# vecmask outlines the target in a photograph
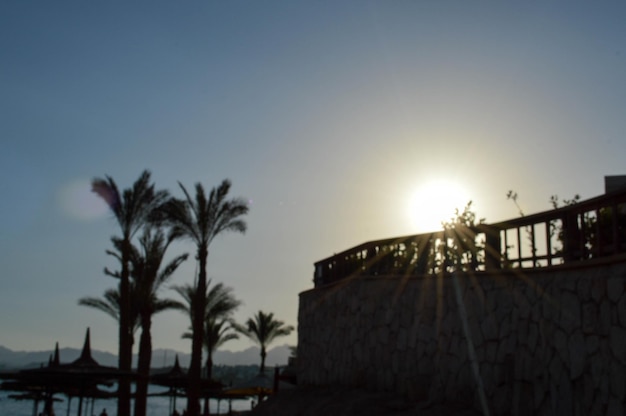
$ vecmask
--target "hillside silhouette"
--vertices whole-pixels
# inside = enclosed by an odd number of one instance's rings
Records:
[[[35,368],[47,363],[50,356],[54,353],[53,349],[42,351],[16,351],[0,346],[0,369],[25,368]],[[258,347],[251,347],[240,351],[216,351],[214,359],[215,365],[258,365],[260,361],[260,351]],[[153,353],[151,368],[172,367],[177,354],[181,366],[188,367],[190,360],[190,354],[168,349],[156,349]],[[266,361],[269,366],[286,365],[290,352],[288,345],[283,345],[269,349]],[[117,355],[107,352],[100,351],[93,349],[92,356],[99,364],[107,366],[116,366],[118,361]],[[59,348],[61,362],[71,362],[80,356],[81,350],[77,348]],[[133,366],[136,366],[137,355],[133,356]]]

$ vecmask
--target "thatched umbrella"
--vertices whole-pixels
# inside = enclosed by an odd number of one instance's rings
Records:
[[[183,394],[187,389],[189,385],[189,376],[182,369],[179,363],[178,356],[176,356],[174,365],[168,372],[150,375],[150,383],[153,384],[168,387],[170,392],[170,414],[174,411],[176,404],[176,397]],[[200,390],[202,396],[207,398],[222,391],[222,384],[216,381],[204,379],[200,379]]]
[[[44,411],[49,414],[52,410],[52,405],[54,401],[61,401],[54,398],[54,392],[50,387],[28,377],[27,373],[34,370],[25,370],[6,373],[0,373],[0,379],[11,380],[11,381],[4,382],[0,385],[0,389],[11,391],[19,392],[23,393],[10,395],[8,397],[15,400],[33,400],[33,415],[36,416],[38,412],[39,401],[44,401]],[[47,368],[58,365],[58,342],[55,348],[54,357],[50,356]]]
[[[86,332],[85,341],[80,357],[69,364],[60,364],[58,353],[58,343],[55,352],[55,356],[50,361],[47,367],[24,370],[14,373],[8,378],[22,383],[30,388],[39,388],[45,390],[50,396],[56,393],[65,393],[69,398],[79,396],[78,414],[81,415],[83,398],[96,396],[103,393],[97,389],[97,385],[111,385],[114,380],[127,377],[133,377],[133,373],[121,372],[115,367],[102,366],[91,357],[89,327]]]

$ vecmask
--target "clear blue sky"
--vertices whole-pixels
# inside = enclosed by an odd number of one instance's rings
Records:
[[[122,188],[130,185],[144,168],[151,170],[156,184],[180,196],[177,180],[190,187],[199,180],[209,189],[226,177],[233,181],[232,194],[251,200],[247,235],[227,235],[214,241],[209,260],[209,277],[232,287],[244,304],[235,317],[241,322],[261,308],[296,326],[299,292],[312,287],[313,262],[365,241],[426,231],[434,225],[416,221],[447,195],[421,194],[415,206],[410,202],[419,189],[439,180],[456,183],[463,198],[473,199],[479,215],[493,222],[518,215],[505,194],[514,188],[526,213],[549,209],[549,195],[593,197],[603,192],[603,175],[626,173],[626,3],[620,2],[356,1],[233,1],[225,2],[3,1],[0,7],[0,344],[13,349],[50,349],[58,339],[62,346],[80,346],[85,328],[91,326],[93,348],[117,351],[117,329],[112,318],[77,305],[78,297],[98,295],[116,283],[101,270],[117,266],[105,253],[118,225],[87,189],[90,178],[110,174]],[[154,347],[189,351],[189,342],[179,338],[188,325],[186,317],[172,311],[154,317]],[[174,278],[178,284],[192,281],[196,265],[190,260]],[[190,244],[174,245],[172,255],[194,249]],[[246,348],[248,340],[229,344],[231,349]],[[296,344],[295,334],[284,341]]]

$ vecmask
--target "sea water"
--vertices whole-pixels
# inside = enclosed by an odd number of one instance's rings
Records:
[[[34,402],[30,400],[14,400],[7,396],[20,393],[0,390],[0,416],[28,416],[37,415],[43,411],[44,402],[39,402],[37,412],[34,414]],[[82,408],[82,416],[98,416],[105,408],[109,416],[117,416],[116,410],[117,406],[116,399],[97,399],[93,402],[84,398]],[[172,403],[170,397],[160,396],[149,396],[147,403],[147,416],[169,416]],[[229,401],[210,399],[210,414],[218,414],[218,404],[220,414],[227,414],[229,409]],[[64,395],[59,394],[54,396],[63,401],[54,403],[55,416],[68,416],[68,400]],[[232,400],[232,411],[250,410],[252,401],[248,400]],[[79,402],[78,398],[73,398],[70,403],[69,415],[74,416],[78,415]],[[186,405],[186,399],[182,397],[177,397],[175,402],[177,411],[181,414]],[[150,386],[149,390],[151,394],[163,392],[164,388]]]

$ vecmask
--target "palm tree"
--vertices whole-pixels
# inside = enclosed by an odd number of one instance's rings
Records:
[[[79,299],[78,305],[90,307],[103,312],[112,317],[119,325],[120,319],[120,293],[119,287],[114,289],[107,289],[101,298],[95,297],[84,297]],[[131,327],[131,344],[134,344],[134,335],[141,325],[137,308],[135,303],[131,303],[130,315]],[[107,254],[113,256],[121,262],[121,252],[123,243],[121,239],[112,236],[111,241],[116,251],[112,250],[106,250]],[[119,270],[112,271],[105,267],[104,272],[107,275],[119,279],[121,274]],[[130,290],[130,297],[135,299],[135,288],[131,281]],[[135,247],[131,245],[131,257],[139,255]]]
[[[171,234],[167,239],[161,229],[154,232],[150,227],[146,227],[140,239],[141,252],[134,250],[135,255],[131,256],[132,271],[131,275],[134,289],[133,303],[136,307],[142,330],[140,340],[138,359],[138,372],[140,377],[137,382],[134,416],[145,416],[146,412],[147,394],[152,351],[151,332],[152,316],[162,311],[177,308],[180,302],[170,299],[160,299],[157,295],[159,290],[172,276],[181,263],[187,259],[188,254],[179,255],[167,263],[163,268],[161,267],[167,248],[176,236]]]
[[[260,346],[261,350],[260,354],[261,358],[260,373],[263,374],[265,370],[266,348],[277,338],[288,335],[294,330],[294,326],[285,325],[283,321],[275,320],[272,312],[267,314],[259,310],[255,316],[247,320],[245,327],[237,326],[238,330],[258,345]]]
[[[204,337],[205,303],[205,296],[207,285],[207,263],[209,245],[215,237],[223,232],[232,231],[244,233],[247,227],[241,217],[249,211],[246,201],[240,198],[227,199],[231,184],[229,180],[224,180],[219,187],[212,189],[208,198],[201,183],[196,183],[194,200],[183,185],[178,183],[185,196],[183,200],[172,198],[162,208],[163,215],[162,220],[176,232],[195,242],[197,250],[196,257],[199,263],[199,272],[192,314],[192,350],[189,374],[190,387],[188,391],[188,416],[199,416],[200,408],[198,400],[201,375],[202,346]]]
[[[138,373],[142,377],[138,378],[135,405],[135,416],[146,415],[147,383],[150,367],[152,349],[151,344],[151,330],[152,316],[168,309],[178,309],[180,302],[170,299],[161,299],[157,297],[158,291],[169,279],[178,267],[188,256],[187,254],[179,255],[172,260],[159,272],[166,249],[176,236],[171,234],[167,240],[161,230],[157,230],[153,235],[151,227],[146,227],[140,241],[141,251],[131,244],[130,264],[131,262],[130,277],[131,317],[133,338],[137,329],[142,328],[139,348],[138,361]],[[80,305],[91,307],[104,312],[119,322],[120,300],[119,289],[107,289],[102,298],[90,297],[85,297],[78,300]],[[107,251],[107,253],[119,259],[122,244],[120,239],[112,238],[116,251]],[[105,273],[111,276],[119,276],[120,272],[105,269]]]
[[[141,227],[148,222],[149,217],[154,210],[164,203],[168,196],[167,191],[155,191],[154,184],[150,184],[150,171],[144,170],[132,187],[120,193],[114,180],[108,175],[103,178],[93,178],[92,183],[92,191],[98,194],[107,204],[114,214],[122,232],[121,269],[119,276],[119,293],[120,297],[119,320],[119,370],[126,372],[131,371],[132,353],[132,333],[131,328],[129,266],[132,238]],[[118,405],[117,414],[121,416],[130,415],[130,380],[121,378],[118,389]]]
[[[204,298],[204,320],[205,324],[203,344],[207,349],[206,373],[209,380],[212,378],[213,354],[216,349],[224,343],[230,340],[238,338],[237,334],[228,333],[229,327],[222,327],[226,321],[231,322],[230,317],[234,311],[240,306],[241,302],[235,298],[230,287],[225,287],[221,282],[211,287],[210,280]],[[172,288],[185,300],[186,304],[180,303],[178,309],[187,313],[193,324],[193,313],[195,309],[196,295],[196,287],[189,285],[175,286]],[[204,405],[204,414],[209,415],[209,403],[208,398],[205,398]],[[188,338],[193,340],[193,331],[182,334],[182,338]],[[220,320],[219,328],[217,328],[216,320]]]
[[[234,332],[235,328],[231,319],[222,318],[224,319],[212,319],[208,318],[205,322],[205,330],[204,345],[207,351],[206,367],[207,371],[207,378],[212,379],[213,356],[216,350],[229,341],[234,340],[239,338],[238,334]]]
[[[207,358],[206,362],[207,378],[211,379],[213,362],[212,357],[215,350],[226,342],[233,339],[238,339],[238,334],[228,332],[235,327],[230,317],[235,310],[241,305],[240,301],[236,299],[232,293],[232,288],[225,287],[221,282],[211,287],[210,280],[205,297],[204,339],[203,344],[207,351]],[[195,297],[195,287],[188,285],[174,286],[173,289],[185,300],[186,304],[181,303],[178,309],[185,311],[193,322],[192,312],[194,309],[193,304]],[[182,334],[182,338],[193,339],[193,331]]]

